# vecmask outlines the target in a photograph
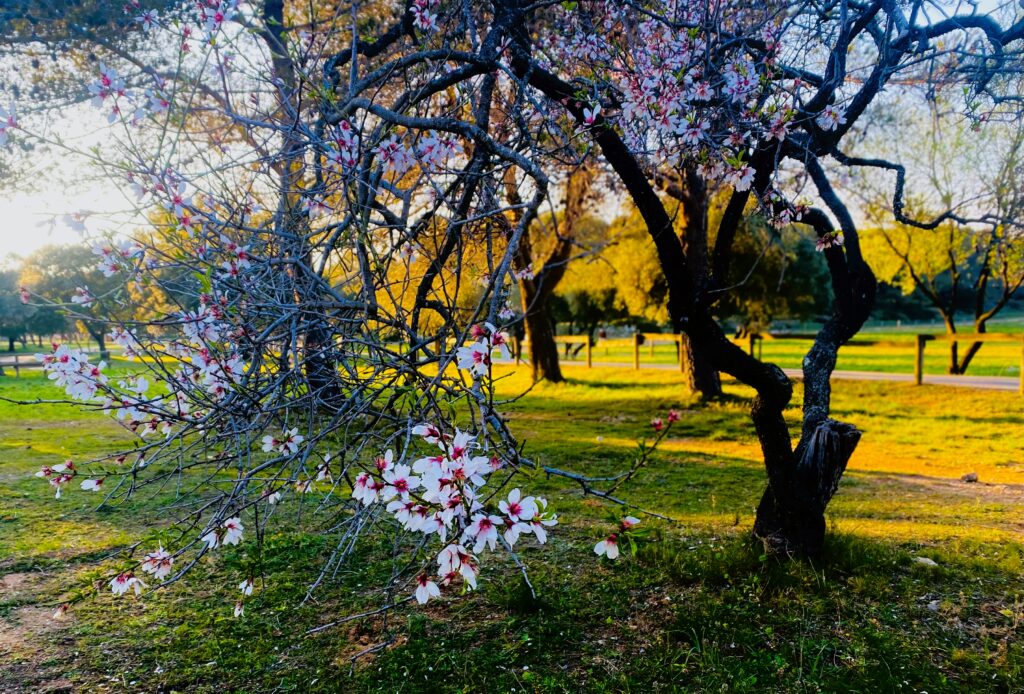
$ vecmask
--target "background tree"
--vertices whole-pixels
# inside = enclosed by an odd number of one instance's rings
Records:
[[[582,236],[588,207],[591,202],[595,171],[583,166],[568,174],[564,186],[564,201],[559,212],[539,217],[520,241],[516,250],[516,271],[526,338],[529,343],[529,359],[534,379],[561,383],[564,379],[559,364],[559,351],[555,338],[555,327],[550,302],[565,274],[572,257],[581,247],[578,239]],[[523,202],[517,190],[508,190],[510,200]],[[506,188],[515,184],[515,180],[506,176]],[[520,215],[517,211],[512,217],[517,221]]]
[[[20,340],[24,340],[25,336],[29,331],[29,323],[34,312],[33,308],[22,303],[19,293],[18,271],[11,269],[0,270],[0,338],[6,338],[8,342],[8,351],[13,352],[16,348],[15,343]]]
[[[35,336],[37,345],[43,347],[48,339],[56,335],[63,336],[68,330],[68,320],[62,311],[54,307],[48,306],[33,306],[34,310],[26,322],[27,333],[31,336]]]
[[[773,321],[780,319],[807,321],[826,315],[831,309],[831,297],[828,291],[828,270],[820,253],[816,252],[813,241],[795,227],[787,226],[777,229],[767,225],[762,217],[755,215],[744,219],[734,247],[735,258],[729,278],[731,290],[725,293],[719,309],[722,316],[736,320],[742,335],[770,331]]]
[[[97,267],[98,256],[88,247],[81,245],[50,245],[41,248],[24,258],[19,281],[31,292],[48,303],[60,307],[67,317],[95,341],[101,354],[107,354],[107,336],[117,318],[127,319],[135,309],[128,307],[120,279],[106,277]]]
[[[1024,129],[1018,124],[993,123],[980,132],[951,121],[950,115],[941,115],[933,104],[929,121],[933,130],[920,133],[924,146],[911,152],[921,160],[922,181],[916,198],[907,204],[917,217],[941,220],[926,229],[892,220],[891,210],[877,190],[866,196],[868,217],[876,225],[865,231],[865,253],[882,281],[899,286],[906,296],[918,291],[940,315],[948,334],[957,333],[959,316],[966,312],[975,333],[986,333],[988,323],[1016,297],[1024,281],[1024,233],[1019,226],[1024,210]],[[950,342],[948,373],[964,374],[983,343],[973,341],[962,354],[956,341]],[[919,120],[909,127],[924,128]],[[869,184],[861,190],[873,190]]]

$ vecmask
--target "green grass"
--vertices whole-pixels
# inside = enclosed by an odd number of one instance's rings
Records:
[[[767,559],[748,535],[765,478],[747,414],[749,391],[730,383],[723,401],[697,405],[671,371],[571,370],[569,383],[541,385],[504,410],[529,453],[546,464],[596,474],[622,470],[653,417],[674,406],[684,414],[651,462],[622,492],[632,503],[662,511],[679,522],[644,521],[652,531],[634,556],[611,563],[593,556],[592,545],[609,529],[608,509],[563,479],[536,477],[526,484],[547,496],[562,520],[547,547],[526,546],[521,554],[540,596],[534,601],[507,560],[487,563],[479,592],[353,622],[307,637],[306,630],[380,603],[371,589],[389,576],[389,537],[363,547],[355,561],[304,605],[302,599],[337,537],[314,535],[292,522],[267,537],[260,555],[249,542],[205,560],[182,582],[139,599],[113,599],[105,585],[119,549],[150,532],[167,497],[149,497],[109,509],[94,510],[95,498],[73,489],[60,501],[32,474],[39,466],[121,448],[131,440],[108,420],[56,404],[27,409],[0,402],[0,658],[0,692],[65,687],[72,690],[151,691],[609,692],[640,691],[1012,692],[1024,689],[1024,401],[1015,394],[845,381],[836,385],[834,414],[866,431],[828,516],[832,527],[825,558],[816,563]],[[22,379],[0,378],[0,396],[24,400],[57,395],[36,372]],[[264,581],[241,620],[230,617],[240,571],[257,565]],[[49,620],[54,604],[81,595],[65,622]],[[522,369],[498,383],[508,396],[528,385]],[[964,472],[978,472],[979,484],[959,482]],[[388,645],[351,663],[351,656],[381,644]],[[937,561],[936,568],[915,563],[920,555]],[[786,418],[800,418],[796,402]]]

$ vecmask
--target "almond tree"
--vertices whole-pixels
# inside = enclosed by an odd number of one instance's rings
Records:
[[[493,355],[503,349],[517,252],[567,163],[586,150],[639,209],[668,286],[668,316],[714,368],[754,389],[752,417],[769,477],[753,529],[774,552],[815,555],[824,545],[824,511],[861,436],[853,426],[829,419],[830,379],[838,350],[859,330],[871,310],[876,281],[862,254],[856,224],[833,183],[834,168],[867,167],[895,174],[893,215],[905,223],[938,224],[904,215],[905,172],[900,162],[847,155],[840,144],[884,88],[902,78],[964,86],[968,115],[1016,117],[1019,98],[1005,88],[1017,65],[1024,20],[1012,16],[942,15],[932,3],[776,2],[728,6],[707,2],[571,2],[421,0],[323,5],[199,0],[172,17],[141,10],[136,21],[153,34],[152,55],[141,57],[113,45],[89,86],[95,105],[114,127],[108,145],[88,155],[147,206],[173,213],[157,244],[115,233],[95,244],[103,271],[135,284],[157,270],[189,271],[201,287],[196,305],[152,322],[115,326],[115,338],[128,354],[146,355],[135,375],[118,380],[65,346],[41,358],[70,398],[98,404],[146,439],[131,454],[39,471],[58,491],[83,474],[82,487],[118,499],[174,479],[195,503],[177,523],[178,546],[154,549],[111,581],[114,593],[140,589],[135,568],[172,582],[206,553],[245,541],[247,529],[264,527],[291,495],[321,494],[337,543],[323,576],[349,558],[358,539],[385,518],[409,532],[391,557],[392,579],[378,590],[383,611],[403,600],[431,599],[444,584],[475,585],[481,557],[500,543],[509,552],[528,535],[542,543],[552,521],[543,501],[503,489],[520,469],[539,465],[521,452],[502,417],[490,378]],[[756,360],[730,341],[714,318],[743,216],[755,210],[779,226],[797,221],[813,234],[828,263],[835,308],[804,360],[803,416],[795,442],[783,415],[794,389],[780,368]],[[705,240],[679,236],[657,185],[667,173],[689,172],[731,190],[721,219]],[[441,280],[471,281],[461,262],[468,249],[485,249],[485,287],[469,306]],[[546,467],[608,502],[634,468],[610,482]],[[400,272],[426,237],[439,241],[423,273]],[[27,119],[5,126],[15,138],[42,138]],[[823,207],[804,206],[797,197],[806,188]],[[413,303],[377,299],[411,292]],[[608,540],[595,551],[616,555]]]

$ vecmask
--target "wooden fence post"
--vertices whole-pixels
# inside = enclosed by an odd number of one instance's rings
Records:
[[[19,355],[15,353],[14,358],[14,368],[16,377],[20,377]]]
[[[916,338],[915,369],[914,373],[916,385],[922,385],[923,380],[924,353],[926,342],[926,337],[928,336],[918,334]]]
[[[679,334],[676,336],[677,352],[680,373],[686,374],[687,368],[684,352],[684,347],[683,340],[687,339],[683,334]]]
[[[586,365],[587,369],[592,368],[592,352],[591,341],[589,335],[587,335],[585,343],[585,353]]]
[[[640,333],[634,333],[633,337],[634,359],[634,369],[639,370],[640,366]]]

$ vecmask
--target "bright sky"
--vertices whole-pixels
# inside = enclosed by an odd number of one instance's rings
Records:
[[[125,210],[129,204],[114,183],[105,183],[97,180],[95,171],[83,164],[84,157],[56,150],[43,150],[27,163],[31,168],[27,191],[18,190],[17,186],[4,186],[0,180],[0,261],[9,254],[25,255],[47,244],[74,243],[82,238],[61,220],[64,215],[87,211],[109,214]],[[58,135],[73,151],[82,152],[109,139],[109,129],[101,113],[87,105],[70,107],[65,113],[34,118],[29,126],[34,133],[42,132],[51,139]],[[95,217],[86,223],[90,232],[106,231],[111,225]],[[24,165],[16,160],[14,166]]]
[[[10,254],[26,255],[44,245],[74,243],[81,240],[81,236],[63,223],[62,216],[82,210],[112,210],[124,206],[124,199],[117,190],[88,189],[80,191],[67,191],[42,186],[41,190],[31,193],[17,193],[0,198],[0,257]]]

